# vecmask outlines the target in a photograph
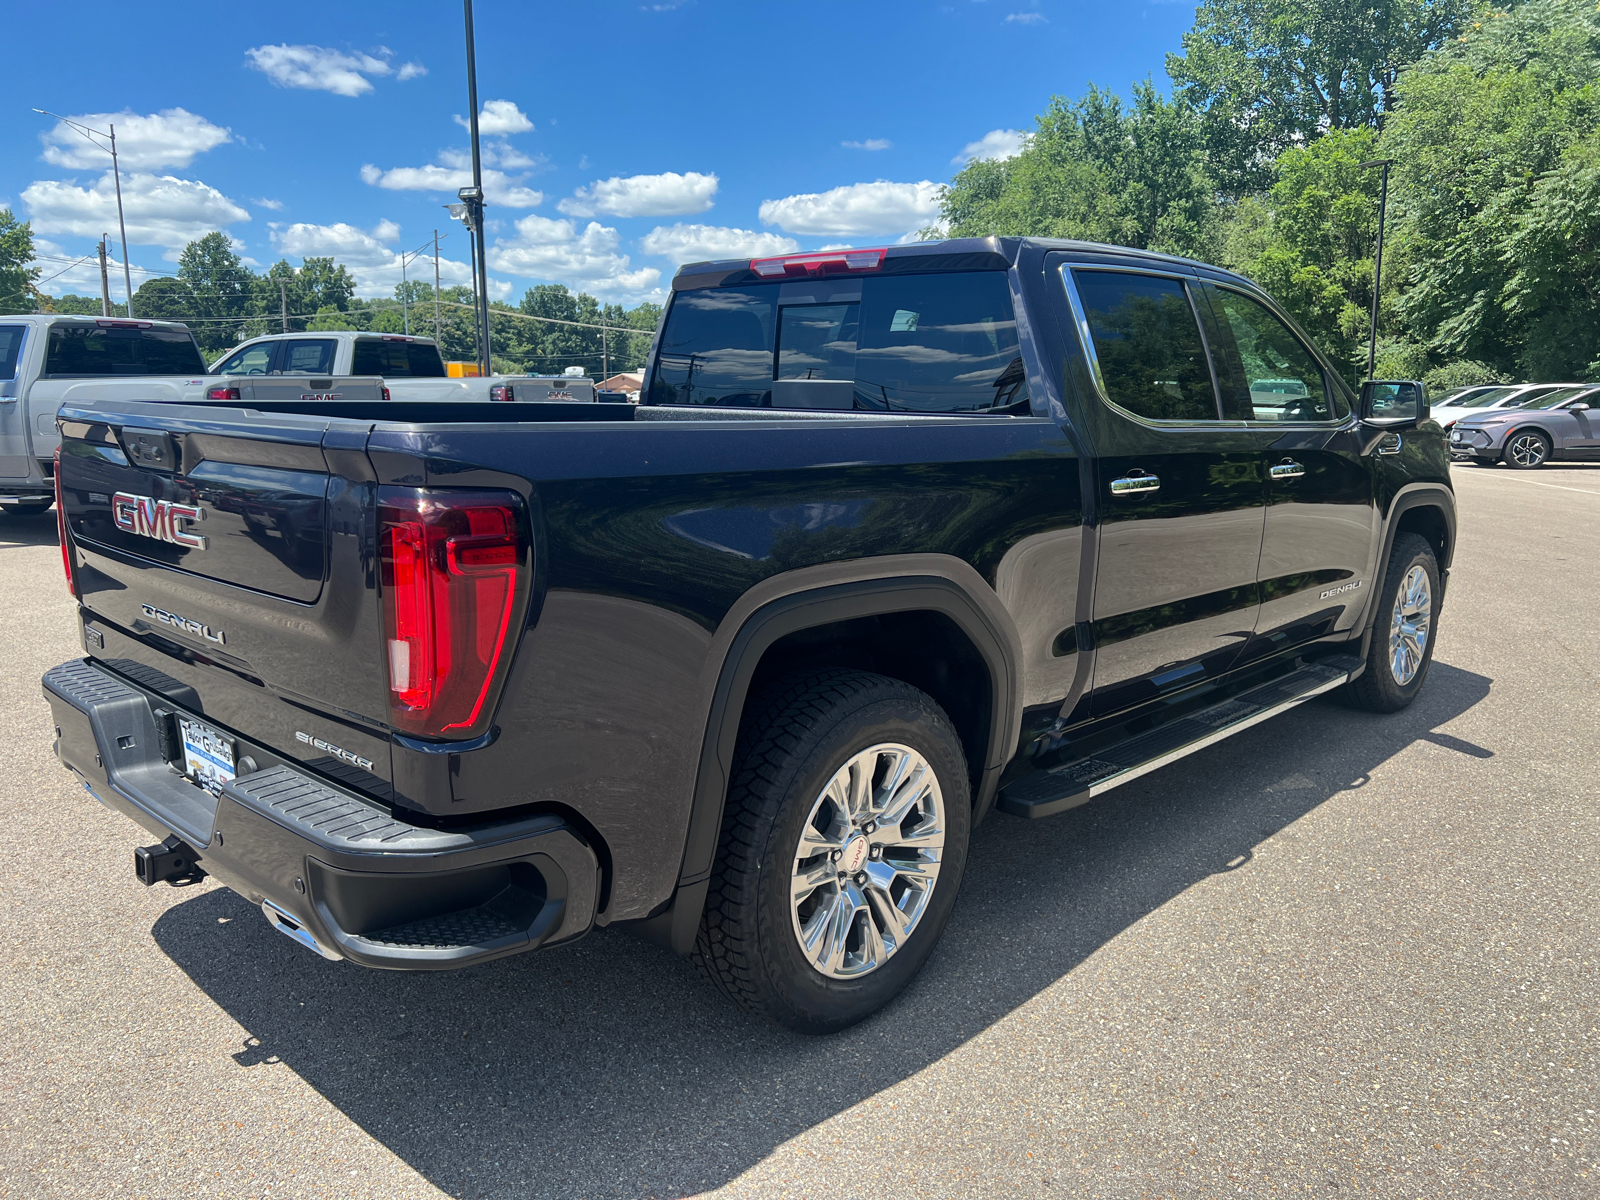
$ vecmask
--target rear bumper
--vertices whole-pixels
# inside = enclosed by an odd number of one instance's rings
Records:
[[[175,834],[194,848],[199,866],[263,909],[275,926],[318,953],[372,967],[407,970],[450,969],[572,940],[592,927],[599,890],[598,858],[580,834],[556,816],[545,814],[442,831],[406,823],[372,802],[340,789],[246,738],[238,738],[236,754],[257,764],[214,795],[191,783],[162,755],[159,729],[180,707],[86,660],[72,660],[48,671],[41,682],[54,714],[57,756],[101,802],[127,815],[159,838]]]

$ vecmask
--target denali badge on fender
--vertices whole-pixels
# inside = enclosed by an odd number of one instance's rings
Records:
[[[148,618],[220,644],[225,644],[225,636],[222,631],[213,631],[206,624],[172,614],[148,604],[140,604],[141,612]]]
[[[184,528],[182,522],[197,522],[205,518],[205,511],[199,507],[118,492],[112,498],[113,519],[118,528],[130,533],[194,549],[205,549],[207,538]]]
[[[1362,586],[1363,580],[1359,579],[1352,582],[1321,592],[1319,598],[1326,599],[1347,592],[1358,589]]]
[[[374,764],[372,760],[362,757],[330,743],[297,730],[294,735],[298,741],[307,744],[368,771],[374,771]]]

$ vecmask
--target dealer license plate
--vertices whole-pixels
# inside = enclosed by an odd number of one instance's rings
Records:
[[[184,756],[185,773],[195,782],[213,792],[219,792],[223,784],[235,778],[235,754],[233,740],[205,723],[185,717],[178,718]]]

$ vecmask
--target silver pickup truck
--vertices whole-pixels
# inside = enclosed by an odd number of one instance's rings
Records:
[[[284,402],[321,399],[370,400],[388,398],[381,377],[354,378],[306,373],[223,380],[214,379],[188,326],[174,322],[100,318],[63,314],[0,316],[0,513],[27,515],[47,511],[54,499],[54,461],[59,442],[55,416],[62,403],[101,400],[141,400],[184,404],[224,399]]]

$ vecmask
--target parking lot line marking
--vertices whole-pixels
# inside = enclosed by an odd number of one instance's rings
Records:
[[[1497,479],[1562,490],[1600,496],[1600,490],[1583,489],[1562,485],[1551,484],[1509,476],[1464,475],[1463,478],[1474,478]]]

